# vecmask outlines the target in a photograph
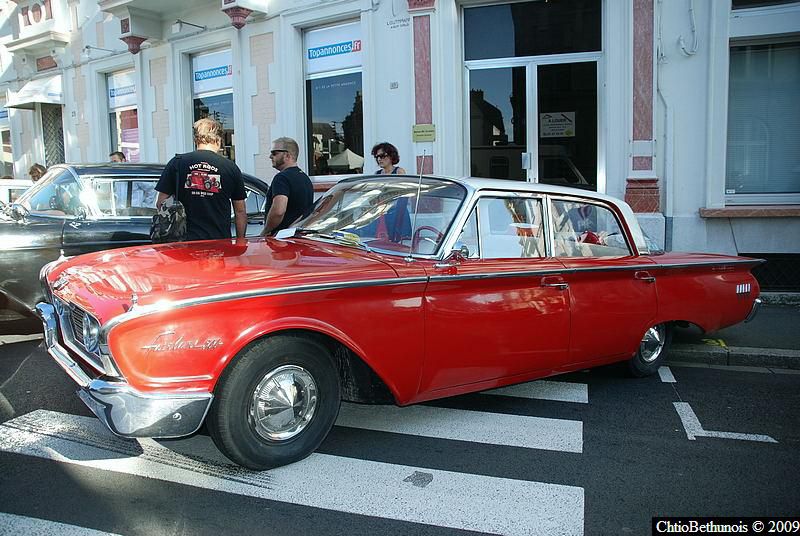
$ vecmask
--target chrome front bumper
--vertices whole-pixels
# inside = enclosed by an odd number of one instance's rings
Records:
[[[109,381],[92,378],[74,361],[67,350],[59,344],[57,315],[53,306],[47,303],[38,303],[36,309],[44,324],[45,343],[48,352],[61,367],[79,386],[78,395],[89,408],[114,434],[125,437],[173,438],[192,434],[199,429],[209,409],[213,397],[211,393],[192,394],[170,393],[146,394],[133,388],[123,381]]]
[[[762,302],[761,298],[756,298],[754,301],[750,312],[744,321],[746,323],[751,321],[757,314],[760,309]]]

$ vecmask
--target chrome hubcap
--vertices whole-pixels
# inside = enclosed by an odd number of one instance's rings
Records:
[[[293,365],[284,365],[269,372],[259,383],[253,392],[250,407],[250,419],[257,433],[262,437],[271,441],[283,441],[293,438],[304,430],[314,416],[318,400],[318,391],[313,376],[304,368]]]
[[[658,358],[662,351],[665,345],[666,328],[663,324],[659,324],[648,329],[641,340],[640,347],[640,354],[643,360],[648,363],[652,362]]]

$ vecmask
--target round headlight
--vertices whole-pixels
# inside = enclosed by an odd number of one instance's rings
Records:
[[[95,354],[99,352],[99,337],[100,327],[98,322],[88,314],[83,317],[83,344],[87,351]]]

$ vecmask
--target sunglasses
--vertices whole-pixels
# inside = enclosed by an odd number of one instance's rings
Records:
[[[386,154],[376,154],[375,157],[376,161],[377,160],[388,157],[390,155]]]
[[[275,156],[280,153],[288,153],[288,151],[286,150],[271,150],[270,152],[270,156]]]

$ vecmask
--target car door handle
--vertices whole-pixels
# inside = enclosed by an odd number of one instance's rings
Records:
[[[556,288],[560,290],[565,290],[569,287],[568,283],[564,281],[561,277],[543,277],[541,283],[541,287],[549,287]]]
[[[634,274],[635,279],[644,281],[650,283],[654,283],[656,279],[649,272],[645,271],[638,271]]]

